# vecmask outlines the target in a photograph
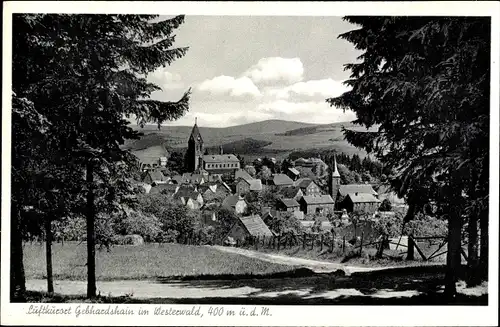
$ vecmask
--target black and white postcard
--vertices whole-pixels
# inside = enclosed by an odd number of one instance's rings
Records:
[[[496,325],[498,301],[499,7],[497,2],[140,2],[15,2],[4,2],[2,139],[1,324],[228,326],[361,326]]]

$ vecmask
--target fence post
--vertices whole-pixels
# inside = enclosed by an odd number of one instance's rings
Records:
[[[360,247],[360,251],[359,253],[361,257],[362,254],[363,243],[364,235],[364,230],[361,235],[361,242]]]
[[[255,239],[255,248],[258,249],[259,237],[258,235]]]
[[[304,231],[303,238],[303,247],[301,248],[305,249],[306,239],[306,234]]]
[[[314,248],[314,246],[316,235],[317,234],[312,234],[311,243],[311,250],[315,249]]]
[[[278,235],[278,240],[277,249],[279,252],[280,248],[281,234]]]
[[[344,254],[345,252],[345,234],[343,237],[343,243],[342,248]]]
[[[320,245],[320,251],[324,250],[323,249],[323,237],[324,239],[323,234],[321,234]]]

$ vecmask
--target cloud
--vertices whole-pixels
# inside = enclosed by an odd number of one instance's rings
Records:
[[[268,57],[260,59],[257,64],[254,65],[242,74],[248,77],[257,83],[266,82],[276,82],[283,81],[289,83],[294,83],[303,80],[304,66],[299,58]]]
[[[256,109],[259,112],[271,115],[274,119],[283,119],[299,121],[304,121],[312,123],[323,124],[335,122],[348,121],[356,119],[355,113],[349,110],[345,111],[332,107],[324,101],[293,102],[281,99],[270,102],[259,104]]]
[[[176,73],[172,73],[163,68],[159,68],[148,76],[152,82],[158,84],[164,90],[168,90],[184,88],[185,86],[181,75]]]
[[[204,81],[197,86],[198,90],[211,93],[217,95],[228,95],[236,97],[244,96],[249,95],[256,97],[262,96],[259,90],[255,85],[250,78],[246,77],[235,78],[230,76],[221,75]]]
[[[265,91],[266,95],[272,96],[278,99],[289,99],[292,95],[311,97],[322,97],[320,98],[336,97],[349,90],[350,88],[342,84],[343,81],[338,81],[328,78],[329,79],[311,80],[303,82],[299,82],[283,88],[270,88]]]

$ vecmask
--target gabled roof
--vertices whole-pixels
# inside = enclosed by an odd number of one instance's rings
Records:
[[[224,154],[222,155],[203,155],[203,161],[206,163],[229,163],[227,162],[234,163],[239,162],[238,158],[235,155],[231,154]]]
[[[171,180],[177,183],[177,184],[181,184],[183,180],[182,176],[180,175],[175,175],[173,176],[172,176]]]
[[[299,174],[300,176],[300,172],[296,169],[292,167],[287,169],[289,170],[288,171],[292,172],[293,174],[298,176]]]
[[[283,185],[293,185],[293,181],[291,178],[284,174],[274,174],[272,178],[273,183],[278,186]]]
[[[321,195],[319,196],[303,196],[303,201],[305,201],[307,205],[314,204],[334,204],[334,201],[330,195]]]
[[[146,176],[150,176],[150,177],[153,182],[156,181],[167,181],[168,179],[164,176],[162,172],[158,170],[157,170],[148,171],[148,172]]]
[[[192,138],[196,141],[200,140],[199,141],[203,142],[203,140],[201,136],[201,134],[196,123],[195,123],[192,130],[190,138],[191,137],[194,137]]]
[[[242,178],[247,181],[253,179],[253,177],[244,170],[243,169],[239,169],[237,170],[236,170],[234,179],[237,180],[238,178]]]
[[[228,207],[235,207],[237,203],[241,200],[241,201],[245,201],[244,199],[240,199],[239,195],[228,195],[223,201],[222,205]]]
[[[314,181],[310,178],[301,178],[294,182],[294,185],[300,187],[301,189],[305,189],[306,188],[312,183],[314,183]]]
[[[380,201],[371,194],[367,193],[350,193],[346,196],[350,198],[353,203],[379,203]]]
[[[255,236],[273,236],[273,234],[268,227],[264,222],[259,215],[252,215],[254,216],[240,217],[239,218],[239,219],[242,225],[243,225],[250,235]]]
[[[250,186],[250,190],[253,191],[261,191],[263,189],[261,180],[259,179],[253,179],[249,181]]]
[[[259,179],[250,179],[248,180],[241,177],[240,176],[237,183],[243,182],[249,185],[249,189],[252,191],[260,191],[263,189],[262,185],[262,181]]]
[[[182,182],[186,183],[186,182],[190,181],[191,182],[200,183],[204,178],[201,174],[189,173],[184,173],[182,176]]]
[[[347,185],[340,185],[339,189],[339,193],[343,196],[346,196],[347,194],[356,193],[365,193],[375,195],[379,195],[375,191],[370,184],[349,184]]]
[[[299,207],[299,203],[294,199],[286,198],[284,198],[280,200],[287,208],[294,207]]]

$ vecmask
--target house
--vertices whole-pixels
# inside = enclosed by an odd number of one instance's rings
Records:
[[[341,207],[345,209],[349,212],[353,212],[358,211],[368,213],[374,213],[378,210],[381,201],[376,198],[373,194],[365,193],[349,193],[342,202]]]
[[[234,180],[238,180],[239,178],[243,178],[245,180],[250,180],[254,179],[248,172],[242,169],[239,169],[235,171],[235,173]]]
[[[304,195],[302,191],[299,187],[291,186],[293,187],[288,187],[280,188],[278,191],[278,195],[283,198],[289,198],[294,199],[297,201],[299,201]]]
[[[284,174],[274,174],[268,181],[268,185],[271,185],[284,187],[293,186],[293,181],[291,178]]]
[[[184,173],[182,176],[181,183],[184,184],[192,184],[199,185],[204,183],[205,181],[205,179],[203,175],[202,174],[190,173]]]
[[[238,217],[238,219],[228,232],[226,238],[231,238],[240,242],[244,242],[248,237],[272,237],[273,234],[265,223],[259,215],[251,215],[253,216],[242,217]]]
[[[241,177],[237,180],[235,187],[236,193],[239,194],[243,194],[247,193],[251,191],[255,192],[259,192],[263,190],[262,184],[260,179],[248,179],[248,180]]]
[[[338,193],[341,197],[345,197],[349,194],[358,193],[362,193],[371,194],[375,196],[378,196],[378,194],[373,188],[370,184],[349,184],[347,185],[341,185],[340,184]]]
[[[291,212],[298,211],[300,211],[300,206],[298,202],[294,199],[293,198],[291,199],[283,198],[278,201],[277,208],[279,210]]]
[[[233,210],[237,214],[242,214],[246,211],[248,206],[245,200],[241,196],[237,195],[230,195],[223,200],[222,206],[228,209]]]
[[[328,211],[333,212],[334,208],[334,201],[330,195],[322,195],[318,196],[303,196],[299,202],[300,203],[301,211],[306,214],[323,213]]]
[[[171,177],[168,177],[164,176],[162,172],[158,170],[149,170],[145,175],[142,181],[142,182],[153,185],[154,184],[164,184],[169,182],[170,178]]]
[[[222,182],[207,182],[203,184],[198,186],[198,190],[202,195],[203,197],[207,202],[212,201],[217,198],[218,199],[222,199],[226,197],[231,194],[231,191],[228,185]]]
[[[179,185],[173,184],[160,184],[151,188],[150,194],[160,194],[158,193],[164,194],[171,195],[171,196],[175,194],[179,188]]]
[[[237,171],[240,167],[240,161],[235,155],[231,154],[220,154],[216,155],[202,155],[203,164],[203,168],[211,174],[222,174],[231,173]]]
[[[272,217],[278,217],[281,215],[286,213],[288,211],[281,211],[267,207],[263,207],[262,210],[262,219],[267,220],[269,216]],[[289,211],[295,218],[299,220],[303,220],[304,218],[304,214],[302,211],[296,210],[298,211]]]
[[[308,178],[301,178],[294,182],[295,186],[299,187],[302,191],[304,195],[309,196],[318,196],[322,194],[321,189],[312,179]]]
[[[199,192],[190,190],[188,189],[183,189],[179,188],[179,190],[175,193],[173,197],[175,200],[179,200],[184,205],[185,205],[191,209],[200,209],[203,205],[204,201],[202,196]]]
[[[288,168],[286,174],[294,181],[295,181],[300,177],[300,173],[296,168],[290,167],[292,168]]]

